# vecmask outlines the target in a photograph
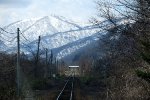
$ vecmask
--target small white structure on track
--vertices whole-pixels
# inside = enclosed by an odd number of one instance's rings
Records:
[[[69,68],[78,68],[80,66],[69,66]]]
[[[79,66],[67,66],[69,67],[68,72],[66,75],[68,76],[72,75],[77,76],[79,76]]]

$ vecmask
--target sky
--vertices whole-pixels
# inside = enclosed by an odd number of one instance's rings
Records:
[[[89,20],[89,19],[95,15],[96,11],[96,7],[95,0],[0,0],[0,26],[4,26],[16,21],[25,19],[41,17],[53,15],[61,16],[65,17],[69,19],[71,19],[78,22],[85,22]]]

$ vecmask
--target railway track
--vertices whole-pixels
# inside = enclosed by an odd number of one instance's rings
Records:
[[[57,99],[55,100],[73,100],[73,95],[74,81],[74,77],[69,77],[69,78],[65,84],[63,88],[57,97]]]

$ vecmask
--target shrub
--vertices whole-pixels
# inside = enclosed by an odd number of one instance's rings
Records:
[[[31,82],[31,86],[33,90],[37,90],[35,89],[40,90],[47,89],[51,87],[51,82],[47,79],[37,79],[35,80],[34,80]]]
[[[140,70],[136,70],[136,72],[137,76],[142,78],[145,79],[150,79],[150,72],[145,72]]]

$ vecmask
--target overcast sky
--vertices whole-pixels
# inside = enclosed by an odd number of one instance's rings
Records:
[[[59,16],[63,16],[67,18],[72,19],[76,21],[86,21],[96,13],[95,5],[94,1],[96,0],[0,0],[0,26],[4,26],[8,24],[19,20],[31,18],[46,16],[48,16],[52,14],[58,15]]]

